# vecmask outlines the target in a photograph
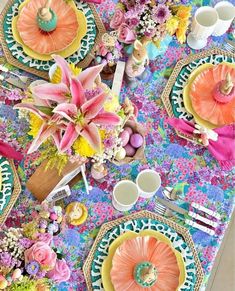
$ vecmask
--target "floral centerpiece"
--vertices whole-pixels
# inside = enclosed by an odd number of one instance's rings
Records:
[[[28,134],[32,136],[33,140],[28,152],[31,153],[40,148],[40,156],[37,162],[39,163],[44,160],[48,160],[47,167],[57,167],[60,173],[68,161],[85,163],[88,159],[99,166],[107,161],[112,161],[115,156],[120,155],[120,151],[123,151],[122,142],[119,136],[127,119],[132,117],[135,110],[137,116],[137,109],[124,110],[125,105],[121,106],[117,98],[112,93],[108,86],[101,82],[100,73],[105,65],[103,64],[88,68],[83,71],[66,62],[61,56],[53,55],[57,65],[51,69],[50,76],[50,82],[42,81],[37,81],[31,84],[29,96],[28,100],[16,105],[15,108],[28,111],[28,116],[30,124],[30,128]],[[130,101],[129,106],[133,107]]]
[[[105,111],[105,107],[110,108],[109,103],[112,98],[109,93],[108,87],[101,83],[98,75],[103,68],[103,64],[86,69],[82,71],[69,64],[60,56],[54,56],[57,67],[55,71],[52,75],[51,82],[44,82],[41,84],[31,84],[30,89],[30,98],[28,102],[24,102],[16,105],[15,108],[29,110],[30,127],[29,134],[33,137],[33,141],[27,153],[31,153],[40,147],[41,159],[48,159],[48,166],[57,166],[60,171],[69,160],[80,160],[82,163],[96,154],[104,152],[105,146],[105,139],[110,135],[110,131],[115,131],[121,120],[116,112]]]
[[[186,38],[186,33],[189,23],[191,7],[182,5],[176,6],[172,0],[165,1],[145,0],[138,0],[134,1],[130,0],[120,0],[116,6],[116,10],[111,20],[110,24],[111,28],[118,31],[118,40],[126,44],[131,44],[137,39],[141,40],[146,38],[156,45],[158,47],[166,35],[176,35],[178,41],[181,43],[185,42]]]
[[[0,290],[6,290],[13,291],[17,290],[32,291],[43,291],[50,290],[50,286],[69,280],[71,272],[62,254],[58,252],[56,248],[53,244],[53,237],[56,233],[55,230],[60,228],[63,224],[63,216],[61,206],[55,206],[51,208],[45,204],[36,207],[36,209],[32,215],[34,219],[30,222],[25,224],[20,228],[12,228],[4,229],[0,234]]]

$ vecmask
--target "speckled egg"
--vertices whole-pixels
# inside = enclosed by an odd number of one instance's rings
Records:
[[[135,147],[133,148],[138,148],[142,146],[143,145],[143,141],[144,141],[142,136],[140,134],[136,133],[134,134],[132,134],[130,138],[130,142],[131,146]]]
[[[119,161],[124,159],[126,155],[126,150],[123,148],[122,148],[116,153],[115,158],[115,159]]]
[[[129,144],[128,144],[123,148],[125,148],[126,154],[128,157],[133,157],[135,155],[136,151],[136,149]]]
[[[120,137],[122,141],[122,145],[123,147],[126,146],[129,141],[130,137],[130,135],[128,131],[126,130],[125,130],[121,132],[119,136],[119,139]]]

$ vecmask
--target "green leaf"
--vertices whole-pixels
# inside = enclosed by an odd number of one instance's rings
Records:
[[[53,114],[53,108],[48,107],[44,106],[35,106],[38,110],[50,116],[54,115]]]

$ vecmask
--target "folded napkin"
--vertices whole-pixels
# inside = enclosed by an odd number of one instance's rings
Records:
[[[217,160],[222,168],[228,170],[235,166],[235,124],[229,125],[214,129],[215,130],[210,130],[204,127],[182,119],[174,118],[168,118],[167,121],[169,124],[177,130],[187,135],[192,136],[196,134],[200,135],[200,138],[203,144],[203,145],[207,146],[209,151],[213,157]]]
[[[0,156],[2,156],[8,158],[17,160],[21,160],[23,159],[23,155],[19,152],[18,152],[10,146],[7,144],[1,141],[0,142]]]

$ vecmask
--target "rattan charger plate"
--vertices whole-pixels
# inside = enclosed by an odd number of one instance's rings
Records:
[[[9,160],[9,163],[11,167],[11,169],[13,173],[13,184],[14,184],[10,200],[9,202],[5,208],[3,212],[0,216],[0,226],[4,223],[14,205],[18,197],[21,192],[21,186],[19,178],[14,164],[13,160]]]
[[[120,224],[136,219],[144,218],[150,219],[154,219],[167,225],[177,232],[181,236],[185,242],[190,248],[192,251],[196,267],[197,275],[197,279],[195,285],[194,291],[199,291],[203,280],[203,272],[201,264],[195,247],[191,236],[188,230],[184,227],[172,221],[152,212],[144,210],[144,211],[137,212],[117,219],[106,223],[102,225],[92,247],[88,256],[84,264],[83,269],[88,290],[91,291],[93,290],[92,286],[91,275],[92,264],[94,260],[95,253],[103,237],[113,228]]]
[[[190,65],[190,69],[191,71],[184,75],[182,79],[187,83],[187,79],[190,75],[190,74],[196,66],[194,68],[194,63],[205,58],[210,57],[216,56],[219,62],[224,62],[228,58],[234,59],[235,57],[233,53],[223,50],[219,48],[213,48],[211,49],[194,54],[189,55],[188,57],[177,62],[176,66],[175,66],[162,94],[161,98],[165,107],[169,117],[177,117],[173,108],[170,96],[175,85],[178,77],[181,72],[185,67]],[[181,137],[188,140],[198,144],[202,144],[199,140],[198,136],[190,136],[182,133],[178,131],[175,132]],[[188,116],[185,109],[185,120],[191,120],[186,117]],[[183,101],[183,96],[180,103],[184,106]],[[208,62],[203,60],[201,63],[203,64]],[[190,119],[193,119],[192,115]]]

